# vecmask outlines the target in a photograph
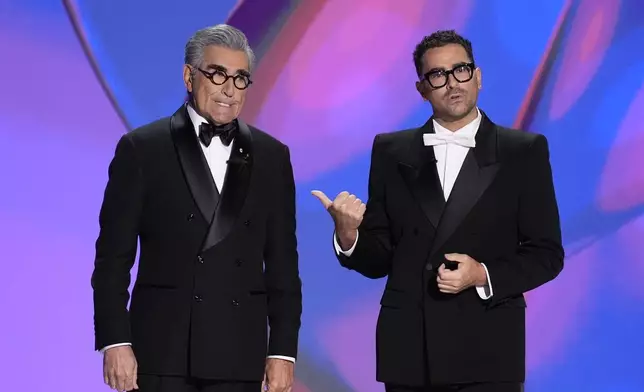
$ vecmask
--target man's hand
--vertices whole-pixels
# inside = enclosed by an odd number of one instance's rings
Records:
[[[484,267],[478,262],[469,256],[464,254],[458,254],[446,254],[445,259],[458,263],[458,268],[455,270],[449,270],[445,268],[445,264],[441,265],[438,271],[437,280],[439,290],[444,293],[456,294],[472,286],[483,286],[487,284],[487,278]]]
[[[137,380],[137,363],[131,346],[118,346],[109,349],[104,352],[104,366],[103,370],[104,376],[104,382],[113,389],[119,392],[129,391],[138,389]]]
[[[286,360],[275,358],[268,358],[266,362],[265,375],[264,381],[262,387],[262,391],[279,392],[291,392],[294,381],[294,363]]]
[[[344,250],[350,249],[356,241],[358,228],[362,221],[367,206],[358,198],[354,195],[344,191],[337,195],[335,200],[331,201],[323,192],[315,190],[311,193],[320,200],[326,210],[327,210],[334,220],[336,233],[340,247]]]

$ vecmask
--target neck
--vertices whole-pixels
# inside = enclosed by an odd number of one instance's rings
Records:
[[[468,124],[476,119],[478,115],[477,107],[474,107],[468,114],[463,117],[459,119],[448,119],[437,117],[435,119],[439,124],[448,130],[454,132],[462,128]]]

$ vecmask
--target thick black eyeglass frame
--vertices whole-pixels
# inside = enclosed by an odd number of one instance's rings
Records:
[[[232,75],[228,75],[225,71],[221,70],[215,70],[211,72],[206,71],[200,68],[197,68],[201,73],[215,85],[223,85],[231,78],[233,79],[233,83],[236,88],[240,90],[244,90],[250,86],[253,82],[249,76],[241,74]],[[214,82],[214,78],[215,74],[219,74],[225,77],[224,81],[221,83]],[[242,80],[243,86],[238,85],[238,81]]]
[[[471,62],[469,63],[464,63],[456,65],[455,67],[449,70],[433,70],[428,72],[423,75],[423,80],[425,80],[429,83],[431,87],[436,89],[444,87],[448,82],[451,74],[457,82],[461,83],[465,83],[469,81],[473,78],[474,72],[476,68],[475,63]],[[430,81],[429,77],[432,75],[438,73],[444,75],[445,79],[444,83],[439,85],[435,85]],[[467,67],[469,70],[469,77],[461,80],[455,73],[455,71],[462,67]]]

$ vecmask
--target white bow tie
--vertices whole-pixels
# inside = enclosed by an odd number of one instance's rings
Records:
[[[433,146],[447,144],[456,144],[468,148],[474,148],[476,143],[475,142],[475,138],[471,135],[466,135],[451,133],[450,134],[444,133],[439,134],[433,133],[424,133],[423,136],[423,141],[425,146]]]

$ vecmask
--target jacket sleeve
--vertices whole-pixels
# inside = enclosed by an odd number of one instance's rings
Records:
[[[367,277],[374,279],[385,277],[389,274],[392,264],[393,250],[390,232],[389,220],[386,209],[385,193],[385,157],[382,148],[381,136],[377,135],[373,142],[369,177],[367,206],[363,220],[359,228],[357,241],[349,256],[344,252],[339,252],[336,248],[336,254],[341,265],[349,269],[354,270]]]
[[[487,301],[492,306],[511,297],[520,295],[535,288],[555,278],[564,267],[564,252],[561,235],[560,222],[551,169],[547,139],[542,135],[538,135],[528,149],[525,159],[525,174],[521,183],[518,219],[519,244],[516,252],[509,257],[492,260],[481,260],[486,265],[495,294]]]
[[[91,279],[93,291],[95,338],[95,349],[100,350],[106,346],[130,342],[130,327],[127,306],[129,298],[130,271],[135,261],[143,192],[142,172],[136,156],[134,143],[127,133],[119,141],[108,171],[108,180],[99,217],[100,230],[96,245],[96,253],[93,273]]]
[[[302,305],[301,282],[299,274],[296,229],[295,184],[289,149],[285,145],[283,156],[281,160],[281,169],[278,174],[274,190],[274,207],[270,214],[267,231],[267,239],[264,254],[265,268],[268,302],[268,315],[270,330],[268,354],[272,356],[297,357],[298,340],[301,321]]]

